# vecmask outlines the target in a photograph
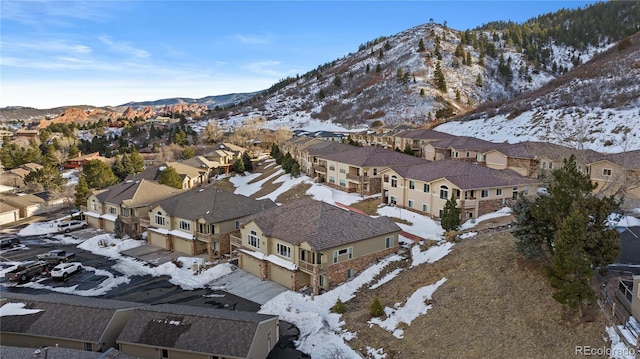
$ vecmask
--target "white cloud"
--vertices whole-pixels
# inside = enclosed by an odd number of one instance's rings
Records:
[[[269,44],[273,41],[272,40],[270,35],[253,35],[237,34],[233,34],[235,35],[231,35],[232,39],[236,40],[244,44],[256,44],[265,45]]]
[[[107,36],[99,36],[98,39],[109,47],[110,50],[114,52],[132,55],[137,58],[147,58],[151,56],[149,52],[143,49],[137,48],[128,42],[117,42],[112,40]]]

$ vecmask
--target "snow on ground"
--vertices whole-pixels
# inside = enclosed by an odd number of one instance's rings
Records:
[[[285,174],[273,181],[273,183],[283,183],[278,188],[269,194],[257,199],[260,200],[268,198],[275,202],[277,197],[281,194],[289,190],[299,184],[304,183],[310,183],[310,179],[305,176],[293,177],[289,174]]]
[[[37,313],[43,310],[41,309],[32,309],[24,308],[26,305],[26,303],[21,303],[9,302],[11,303],[6,303],[0,307],[0,317],[8,316],[23,315],[27,315]]]
[[[20,230],[17,234],[19,236],[27,236],[44,235],[57,233],[57,227],[60,220],[53,220],[55,221],[33,223]]]
[[[319,184],[315,184],[307,190],[306,194],[310,195],[316,200],[317,200],[332,204],[340,203],[343,204],[348,205],[370,198],[377,196],[362,197],[357,194],[353,193],[347,193],[343,191],[338,190]],[[309,178],[313,182],[314,181]]]
[[[479,218],[469,220],[464,223],[460,226],[460,230],[465,230],[473,228],[479,224],[479,223],[487,220],[511,215],[512,211],[510,207],[505,207],[497,211],[487,214],[477,217]]]
[[[421,251],[419,246],[413,246],[411,249],[411,256],[412,260],[411,267],[414,267],[426,263],[434,263],[448,254],[453,246],[452,242],[443,241],[441,244],[432,246],[425,251]]]
[[[402,323],[408,325],[419,316],[426,314],[429,309],[432,308],[432,304],[427,305],[425,301],[431,298],[436,289],[446,281],[446,278],[444,278],[433,284],[419,288],[408,298],[404,304],[400,303],[396,303],[393,308],[386,307],[384,310],[386,315],[386,319],[374,318],[370,319],[367,323],[379,325],[382,328],[393,333],[396,338],[402,339],[404,335],[404,330],[397,327]]]
[[[396,269],[388,273],[374,284],[369,287],[371,289],[375,289],[390,281],[394,278],[401,272],[403,271],[403,268],[396,268]]]
[[[608,356],[609,358],[620,359],[634,359],[636,358],[634,349],[627,346],[620,338],[616,331],[614,327],[606,327],[606,331],[611,341],[611,345],[610,348],[592,348],[598,350],[603,349],[601,354]]]
[[[630,216],[622,216],[618,222],[617,225],[619,227],[629,227],[640,226],[640,219]]]
[[[399,218],[412,223],[409,225],[401,223],[397,223],[403,230],[414,235],[427,239],[437,240],[441,239],[444,232],[440,224],[428,217],[420,215],[414,212],[399,208],[399,207],[384,206],[378,209],[378,214],[385,216]]]

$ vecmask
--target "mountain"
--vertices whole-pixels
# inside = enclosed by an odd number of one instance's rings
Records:
[[[261,93],[261,91],[248,93],[237,93],[213,96],[209,96],[197,99],[189,98],[170,98],[151,101],[131,102],[117,106],[120,107],[131,107],[135,109],[148,106],[156,108],[175,105],[190,104],[204,105],[211,110],[217,107],[223,108],[243,102]]]
[[[473,30],[459,31],[440,24],[430,23],[414,27],[396,35],[376,39],[361,45],[357,52],[318,67],[301,76],[286,79],[240,106],[229,109],[220,119],[235,123],[258,116],[268,119],[272,127],[282,126],[304,129],[322,123],[327,127],[338,125],[346,129],[362,128],[377,120],[390,124],[411,122],[420,125],[432,127],[454,120],[482,119],[482,130],[471,130],[469,121],[458,121],[437,127],[452,133],[473,135],[489,139],[514,140],[533,139],[558,142],[574,141],[576,145],[611,151],[640,146],[629,140],[637,126],[638,90],[638,38],[636,34],[640,28],[640,2],[613,2],[594,4],[584,9],[566,10],[540,16],[519,25],[508,22],[491,23]],[[526,123],[507,122],[519,115],[533,117]],[[568,131],[576,126],[588,136],[569,135]],[[542,121],[541,117],[558,117],[550,129],[550,121]],[[566,111],[573,111],[576,121],[569,121]],[[611,134],[626,134],[614,138],[609,138]]]

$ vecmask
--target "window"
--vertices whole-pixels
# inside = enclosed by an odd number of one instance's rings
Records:
[[[92,202],[93,208],[93,210],[96,211],[98,210],[98,204],[94,201]]]
[[[452,156],[453,158],[457,158],[458,156],[458,152],[456,151],[452,151]]]
[[[248,244],[253,247],[258,248],[260,248],[260,242],[256,232],[252,230],[251,230],[249,235],[248,236]]]
[[[351,247],[347,247],[349,248],[344,248],[333,252],[333,263],[337,263],[340,256],[342,256],[347,255],[348,259],[352,259],[353,257],[353,248]]]
[[[408,200],[408,207],[410,208],[414,208],[414,201],[412,200]]]
[[[422,207],[422,211],[428,213],[429,213],[429,208],[428,204],[423,204]]]
[[[441,218],[443,217],[443,209],[440,209],[439,212],[439,216],[438,214],[439,218]]]
[[[333,176],[329,176],[329,183],[335,184],[335,177]]]
[[[465,191],[465,199],[475,199],[475,191],[473,190],[469,190],[471,191]]]
[[[397,200],[395,196],[391,196],[390,199],[389,203],[395,205],[397,204]]]
[[[383,180],[386,184],[387,183],[389,182],[389,177],[388,175],[384,175]]]
[[[350,268],[349,270],[348,268],[347,274],[347,278],[353,278],[354,274],[355,274],[354,269]]]
[[[612,171],[613,170],[604,168],[602,172],[603,176],[611,176],[612,172]]]
[[[397,178],[396,176],[392,176],[391,179],[391,187],[396,188],[397,186]]]
[[[158,211],[155,216],[155,224],[162,226],[165,226],[165,219],[160,211]]]
[[[423,192],[428,193],[430,192],[430,185],[426,183],[423,186]]]
[[[512,199],[517,199],[518,197],[518,187],[513,187],[512,194]]]
[[[343,187],[346,187],[346,180],[344,179],[340,179],[339,181],[339,185]]]
[[[553,162],[549,162],[549,169],[553,169]]]
[[[466,157],[469,158],[470,156],[470,152],[468,151],[466,151]]]
[[[162,349],[161,352],[162,352],[161,355],[162,358],[169,358],[169,354],[167,349]]]
[[[235,229],[239,229],[240,227],[240,221],[235,221]]]
[[[502,190],[503,189],[499,188],[497,189],[496,190],[496,196],[501,196],[502,194]]]
[[[324,287],[325,283],[324,285],[325,280],[324,275],[320,275],[319,278],[319,285],[320,287]]]
[[[329,166],[329,170],[334,171],[335,171],[335,167],[334,163],[330,163]]]
[[[276,251],[278,255],[288,258],[291,258],[291,247],[278,243],[276,245]]]
[[[128,217],[130,212],[128,208],[121,208],[121,215],[125,217]]]
[[[85,341],[84,346],[84,350],[87,351],[93,351],[92,343],[86,343]]]
[[[446,200],[448,199],[448,187],[443,185],[440,188],[440,198]]]
[[[489,191],[485,189],[486,190],[482,190],[481,193],[481,198],[487,198],[489,194]]]
[[[545,169],[547,168],[547,163],[548,162],[544,161],[542,163],[542,168]]]
[[[346,173],[346,170],[344,166],[339,166],[339,172],[343,174]]]
[[[411,180],[409,182],[409,189],[413,189],[411,190],[415,189],[415,182]]]
[[[373,168],[373,176],[377,176],[377,168]]]
[[[112,207],[108,207],[110,208],[108,210],[110,214],[115,215],[117,214],[117,212],[116,208]]]
[[[385,248],[390,248],[394,246],[394,238],[393,236],[389,236],[385,238]]]
[[[181,220],[179,222],[179,227],[181,230],[190,231],[191,229],[191,223],[187,221]]]

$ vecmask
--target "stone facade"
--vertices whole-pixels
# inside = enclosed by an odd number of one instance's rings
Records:
[[[478,210],[477,217],[481,216],[485,214],[496,212],[504,207],[511,207],[513,203],[513,200],[509,198],[510,199],[497,199],[483,200],[478,203]]]
[[[327,272],[327,275],[329,288],[333,288],[341,283],[345,282],[348,278],[348,270],[353,268],[353,275],[356,275],[373,263],[382,258],[398,251],[398,247],[397,245],[390,248],[346,261],[329,265]]]

